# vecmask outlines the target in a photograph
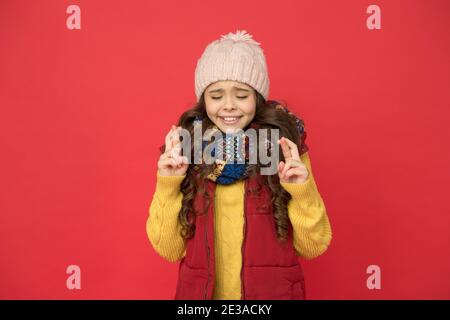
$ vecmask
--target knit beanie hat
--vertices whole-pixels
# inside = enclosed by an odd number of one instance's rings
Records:
[[[204,90],[211,84],[220,80],[232,80],[242,82],[252,87],[262,95],[267,100],[270,85],[265,57],[259,43],[253,40],[251,35],[244,31],[237,30],[236,33],[230,33],[226,35],[222,35],[220,39],[214,41],[209,44],[198,61],[195,72],[195,92],[198,102]]]

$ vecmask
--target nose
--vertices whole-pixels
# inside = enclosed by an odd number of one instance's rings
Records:
[[[224,110],[231,111],[236,109],[236,107],[235,107],[233,102],[232,99],[226,99],[226,101],[223,108]]]

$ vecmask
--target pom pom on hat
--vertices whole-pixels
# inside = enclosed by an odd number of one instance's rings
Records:
[[[247,33],[247,31],[243,30],[242,31],[238,30],[236,31],[238,32],[234,33],[231,32],[226,35],[222,35],[221,37],[221,41],[222,40],[230,39],[236,42],[239,41],[246,41],[253,44],[258,45],[260,45],[261,44],[252,39],[253,36]]]

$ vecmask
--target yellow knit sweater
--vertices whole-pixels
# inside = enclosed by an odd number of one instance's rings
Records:
[[[216,185],[215,216],[215,244],[216,272],[213,299],[225,300],[232,299],[238,300],[241,296],[241,284],[240,273],[242,265],[241,247],[243,240],[244,210],[244,181],[239,181],[230,185]],[[293,227],[293,244],[297,254],[301,257],[307,259],[315,258],[327,250],[332,237],[332,232],[325,206],[315,183],[308,152],[300,155],[307,168],[309,173],[308,179],[302,184],[288,183],[281,183],[282,187],[291,194],[292,198],[288,205],[288,214]],[[178,214],[181,208],[182,194],[180,190],[180,184],[185,176],[162,176],[157,172],[157,179],[155,192],[149,210],[149,215],[146,226],[147,234],[151,243],[158,254],[169,261],[174,262],[182,259],[185,254],[185,242],[180,233],[181,226],[178,222]]]

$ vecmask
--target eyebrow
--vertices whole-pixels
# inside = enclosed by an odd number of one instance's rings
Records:
[[[237,90],[238,91],[242,91],[249,92],[251,91],[247,89],[234,86],[233,88]],[[221,88],[218,89],[210,90],[209,93],[223,92],[224,90]]]

